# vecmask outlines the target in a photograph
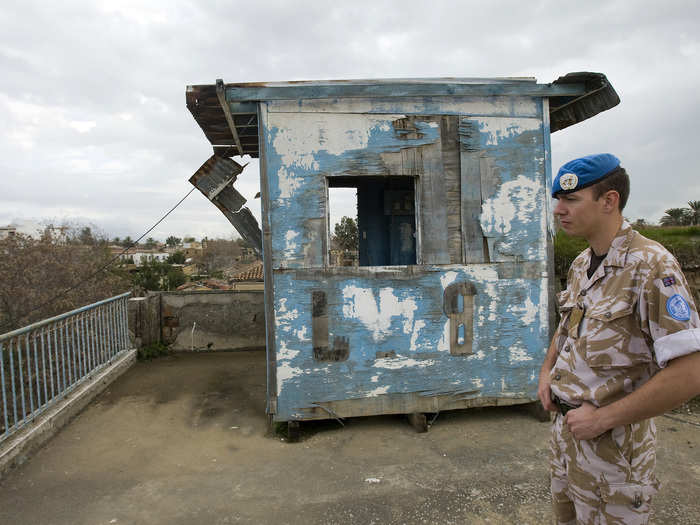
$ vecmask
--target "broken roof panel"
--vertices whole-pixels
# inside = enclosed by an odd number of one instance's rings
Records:
[[[217,156],[227,157],[246,154],[255,158],[259,157],[257,105],[259,101],[341,98],[372,98],[470,96],[528,96],[545,97],[550,100],[551,133],[573,125],[619,104],[619,97],[605,76],[601,73],[579,72],[568,74],[549,84],[537,84],[535,79],[530,77],[478,78],[383,79],[375,80],[334,80],[224,84],[221,79],[212,85],[193,85],[186,88],[186,102],[188,108],[212,145]]]

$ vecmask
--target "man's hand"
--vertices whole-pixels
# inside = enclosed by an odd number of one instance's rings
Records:
[[[544,372],[540,374],[538,388],[538,397],[546,411],[556,411],[557,409],[551,398],[551,389],[550,387],[551,383],[548,372]]]
[[[602,426],[597,413],[598,409],[596,406],[588,402],[584,401],[580,407],[569,411],[566,415],[564,420],[569,429],[576,439],[583,440],[593,439],[608,430]]]

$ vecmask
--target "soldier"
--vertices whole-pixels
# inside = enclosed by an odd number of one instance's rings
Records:
[[[664,247],[634,231],[621,215],[629,194],[629,177],[612,154],[597,154],[570,161],[560,169],[553,183],[552,196],[558,200],[554,213],[566,234],[585,237],[590,246],[574,260],[568,273],[567,288],[557,296],[561,318],[540,372],[538,395],[545,409],[555,412],[551,436],[551,489],[556,523],[627,524],[648,523],[651,500],[659,485],[654,473],[656,429],[652,418],[700,394],[700,320],[685,278],[675,258]]]

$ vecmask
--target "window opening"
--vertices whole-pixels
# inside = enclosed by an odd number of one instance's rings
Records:
[[[330,265],[335,266],[358,266],[359,260],[357,218],[357,188],[351,187],[333,187],[329,185],[328,194],[330,234]]]
[[[357,261],[358,266],[383,266],[412,265],[416,264],[415,178],[410,176],[364,177],[328,177],[329,197],[329,215],[331,224],[335,217],[342,217],[338,209],[343,209],[343,205],[334,194],[347,196],[349,194],[336,194],[336,190],[352,188],[356,191]],[[331,230],[331,247],[337,238],[335,222]],[[332,249],[330,259],[331,265],[338,265]]]

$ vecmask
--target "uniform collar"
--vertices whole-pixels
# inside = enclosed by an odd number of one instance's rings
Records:
[[[635,232],[627,221],[623,221],[620,229],[613,240],[609,249],[607,257],[602,263],[606,266],[612,266],[623,267],[626,261],[628,252]]]
[[[613,239],[610,246],[606,257],[598,267],[594,273],[589,279],[586,274],[587,270],[590,265],[591,257],[593,253],[592,248],[588,247],[584,260],[585,264],[581,265],[580,269],[584,282],[588,282],[583,288],[588,288],[605,275],[605,267],[615,266],[616,267],[623,267],[625,264],[634,233],[634,231],[631,227],[628,222],[623,220],[622,224],[616,235]]]

